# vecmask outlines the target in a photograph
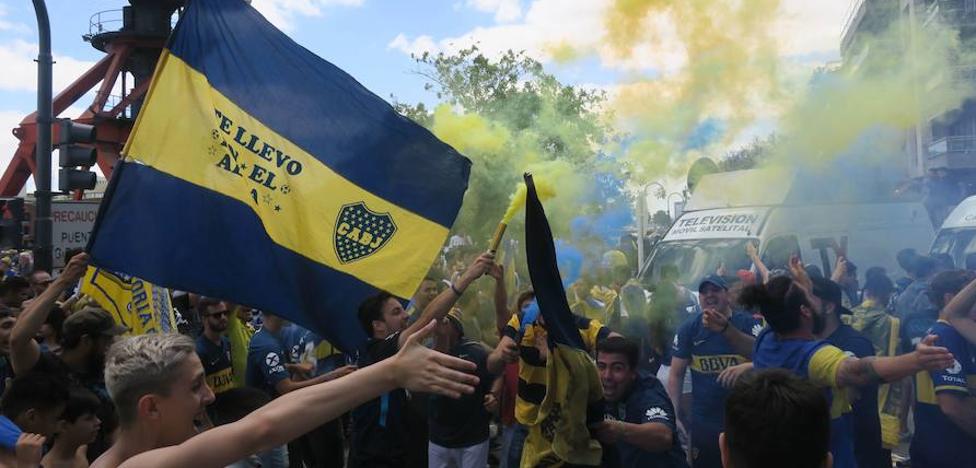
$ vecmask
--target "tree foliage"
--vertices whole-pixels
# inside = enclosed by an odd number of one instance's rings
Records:
[[[601,113],[606,97],[603,91],[565,85],[544,70],[543,65],[523,52],[508,51],[496,59],[486,57],[475,45],[452,54],[438,53],[413,56],[418,66],[415,72],[426,79],[425,89],[434,93],[438,100],[469,113],[477,114],[515,133],[529,131],[538,133],[541,148],[549,158],[565,158],[577,163],[590,159],[598,146],[606,141],[610,132]],[[432,122],[432,111],[422,103],[410,104],[395,102],[395,108],[402,114],[428,127]]]
[[[733,171],[738,170],[753,169],[759,166],[769,158],[772,154],[773,149],[776,143],[776,137],[773,135],[765,139],[756,138],[746,146],[737,150],[728,152],[719,162],[719,166],[722,171]]]
[[[477,241],[490,235],[508,203],[509,196],[521,179],[522,171],[534,164],[557,161],[569,165],[577,178],[589,177],[593,186],[601,148],[612,135],[604,114],[605,92],[563,84],[545,70],[542,64],[521,51],[509,51],[497,57],[488,57],[475,46],[451,53],[425,54],[413,57],[417,66],[414,72],[426,79],[425,88],[436,96],[439,105],[448,105],[456,114],[476,115],[494,130],[492,135],[504,135],[503,146],[490,148],[467,148],[464,152],[474,163],[465,202],[454,230],[463,231]],[[556,225],[569,227],[569,212],[576,216],[586,212],[586,206],[575,205],[569,200],[581,198],[580,194],[564,176],[559,181],[561,193],[547,208]],[[400,113],[437,132],[436,109],[423,103],[412,104],[399,102],[393,97],[395,107]]]

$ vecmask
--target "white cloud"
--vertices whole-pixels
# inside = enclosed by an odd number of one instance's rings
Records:
[[[410,51],[446,52],[450,53],[476,44],[487,56],[499,55],[508,50],[525,50],[528,55],[541,60],[549,60],[549,48],[563,42],[578,47],[593,47],[603,35],[602,18],[605,7],[609,4],[609,0],[535,0],[529,7],[521,22],[483,27],[478,27],[460,36],[444,38],[436,40],[427,36],[420,36],[412,40],[400,33],[390,44],[409,45]],[[488,0],[484,3],[492,3]]]
[[[406,35],[400,33],[387,45],[388,49],[396,49],[413,56],[414,55],[418,56],[426,52],[435,53],[440,51],[439,47],[430,36],[426,35],[419,36],[414,39],[408,39]]]
[[[251,5],[260,12],[272,23],[279,28],[286,31],[291,30],[294,26],[294,19],[299,16],[316,17],[321,16],[323,8],[339,6],[350,7],[357,7],[363,4],[365,0],[253,0]]]
[[[35,91],[37,84],[37,67],[34,61],[38,53],[37,44],[17,39],[0,44],[0,63],[4,63],[4,73],[0,74],[0,90],[11,91]],[[95,63],[55,54],[53,70],[53,82],[54,94],[58,93],[91,67]]]
[[[518,20],[522,15],[521,0],[467,0],[466,5],[481,12],[494,13],[496,22],[510,22]]]
[[[783,52],[787,55],[801,55],[813,53],[838,52],[843,27],[851,4],[850,0],[824,0],[813,2],[806,0],[782,0],[782,12],[781,19],[775,27],[775,36],[784,40],[781,45]]]
[[[4,18],[8,16],[7,6],[3,4],[0,4],[0,31],[19,33],[28,33],[32,30],[28,25],[21,23],[8,21]]]

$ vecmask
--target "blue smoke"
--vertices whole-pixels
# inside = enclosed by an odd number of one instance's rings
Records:
[[[713,118],[707,118],[698,124],[688,137],[683,147],[684,151],[698,150],[706,147],[722,136],[725,131],[725,124],[720,120]]]
[[[579,250],[563,240],[555,240],[555,247],[558,267],[564,288],[568,288],[570,284],[576,282],[579,278],[582,269],[584,258],[583,254]]]

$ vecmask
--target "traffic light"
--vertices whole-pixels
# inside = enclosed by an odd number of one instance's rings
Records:
[[[96,163],[97,153],[94,148],[87,146],[80,146],[80,144],[94,144],[96,137],[95,126],[73,122],[69,119],[62,119],[60,123],[60,131],[58,144],[59,150],[59,191],[68,192],[75,190],[92,190],[96,184],[96,174],[88,169]]]
[[[19,249],[23,247],[23,227],[26,216],[23,198],[0,198],[0,234],[0,248],[10,248]]]

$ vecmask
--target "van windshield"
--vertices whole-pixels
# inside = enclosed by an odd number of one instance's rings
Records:
[[[976,254],[976,228],[959,228],[957,229],[945,229],[940,231],[931,248],[930,255],[937,255],[948,254],[953,260],[957,268],[966,268],[966,257],[970,255]],[[976,255],[974,255],[974,261],[976,261]]]
[[[706,275],[715,273],[721,266],[725,266],[726,276],[733,276],[737,270],[751,268],[751,262],[746,255],[746,244],[756,240],[744,238],[740,239],[708,239],[669,241],[658,243],[654,248],[655,252],[648,270],[644,277],[645,284],[655,284],[661,280],[661,270],[672,264],[677,270],[679,283],[692,288]]]

